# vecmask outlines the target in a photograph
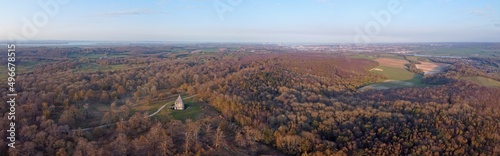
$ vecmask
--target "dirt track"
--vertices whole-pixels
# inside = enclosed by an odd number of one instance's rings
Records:
[[[111,126],[115,124],[116,123],[109,123],[111,124],[106,124],[92,127],[82,128],[82,131],[86,131],[93,130],[95,128],[103,128]],[[172,101],[168,102],[161,107],[155,112],[147,116],[150,117],[151,117],[157,114],[158,113],[165,107],[169,104],[171,104],[175,101]],[[183,98],[183,100],[189,99],[194,97],[198,95],[196,94],[197,95],[188,96],[190,97]],[[79,130],[77,129],[73,129],[73,131],[75,130]]]

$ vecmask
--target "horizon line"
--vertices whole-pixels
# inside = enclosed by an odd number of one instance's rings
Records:
[[[441,43],[500,43],[500,42],[496,41],[426,41],[404,42],[374,42],[365,44],[361,44],[353,42],[290,42],[268,41],[191,41],[173,40],[169,41],[165,40],[110,40],[20,40],[16,41],[4,40],[0,40],[0,43],[6,43],[10,44],[14,42],[15,43],[28,44],[36,44],[39,42],[41,42],[37,44],[50,44],[52,43],[42,43],[45,42],[57,42],[52,44],[66,44],[64,43],[56,43],[59,42],[85,42],[108,43],[112,42],[117,43],[174,43],[180,43],[201,44],[199,43],[206,44],[342,44],[363,45],[386,44],[410,44]]]

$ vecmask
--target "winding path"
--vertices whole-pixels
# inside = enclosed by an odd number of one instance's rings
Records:
[[[169,104],[173,102],[175,102],[175,100],[173,101],[168,102],[161,107],[155,112],[147,116],[150,117],[151,117],[157,114],[158,113],[165,107]],[[197,95],[193,95],[189,97],[185,98],[182,99],[184,100],[189,99],[194,97],[198,95],[196,94]]]
[[[84,128],[83,127],[82,131],[86,131],[91,130],[95,128],[103,128],[108,127],[116,124],[114,123],[109,123],[111,124],[106,124],[92,127]],[[151,117],[157,114],[168,105],[174,102],[175,102],[175,100],[173,101],[168,102],[162,106],[155,112],[147,116],[150,117]],[[185,100],[190,99],[198,95],[196,94],[185,98],[182,99]],[[77,129],[73,129],[73,131],[79,130]]]

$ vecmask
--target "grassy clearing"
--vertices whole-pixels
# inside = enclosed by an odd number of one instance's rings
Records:
[[[389,80],[382,82],[371,84],[360,88],[360,90],[371,89],[376,89],[376,90],[393,88],[412,87],[424,87],[429,86],[429,85],[422,82],[423,75],[416,74],[412,79],[403,81],[397,80]]]
[[[109,58],[113,58],[126,57],[130,55],[121,53],[111,54],[81,54],[73,53],[68,56],[71,58],[77,58],[84,57],[90,59]]]
[[[7,82],[7,77],[8,77],[7,73],[8,75],[7,65],[0,65],[0,70],[1,68],[0,73],[0,80],[2,80],[2,82]]]
[[[166,104],[168,105],[162,109],[159,113],[152,117],[154,119],[158,121],[166,121],[170,119],[174,119],[184,121],[187,119],[191,119],[193,120],[197,119],[198,116],[202,110],[201,106],[195,97],[191,97],[189,95],[185,94],[180,95],[184,98],[184,101],[186,109],[184,110],[176,110],[170,109],[170,106],[173,106],[174,102],[177,98],[177,94],[169,96],[167,99],[162,100],[158,100],[146,105],[147,104],[140,105],[136,107],[131,109],[131,111],[136,112],[145,112],[149,114],[156,112],[159,108]],[[190,97],[191,98],[185,99],[188,97]]]
[[[167,107],[166,107],[155,116],[153,118],[160,121],[173,118],[173,119],[180,120],[184,122],[187,119],[196,120],[201,112],[202,111],[202,107],[201,106],[195,98],[191,98],[193,99],[188,99],[184,100],[185,105],[186,109],[182,110],[176,110],[170,109],[170,106],[173,105],[173,102],[168,103]],[[149,112],[153,112],[157,110],[157,109],[153,111],[152,110]]]
[[[500,82],[492,79],[478,76],[473,76],[475,77],[465,77],[461,78],[461,79],[470,81],[479,85],[490,87],[500,87]]]
[[[359,89],[359,90],[374,89],[378,90],[383,89],[395,88],[410,87],[421,87],[430,86],[426,84],[422,83],[423,75],[417,74],[410,72],[405,69],[392,67],[382,66],[380,66],[376,68],[373,68],[378,70],[370,70],[371,72],[386,76],[388,79],[387,81],[371,84],[370,84]]]
[[[36,66],[37,65],[41,63],[40,61],[23,61],[25,62],[16,63],[16,74],[20,73],[24,73],[29,72],[34,70]],[[7,69],[5,64],[5,68],[3,69]]]
[[[359,90],[362,91],[369,89],[382,90],[384,89],[395,88],[407,87],[414,86],[414,84],[410,82],[398,81],[385,81],[387,82],[383,82],[371,84],[360,88]]]
[[[412,61],[419,61],[418,58],[419,57],[413,56],[405,56],[407,60]]]
[[[36,65],[40,64],[42,62],[40,61],[25,61],[21,62],[16,62],[15,64],[16,70],[16,74],[20,74],[32,71],[35,69]],[[3,80],[8,81],[6,80],[8,76],[7,64],[3,65],[4,64],[0,65],[0,80]]]
[[[428,58],[415,56],[405,56],[407,60],[422,62],[422,61],[425,62],[431,62]]]
[[[392,80],[396,80],[403,81],[411,80],[415,78],[417,74],[410,72],[405,69],[392,67],[382,66],[376,67],[383,70],[382,71],[378,70],[372,70],[372,72],[383,75],[387,77]]]
[[[480,46],[454,46],[452,47],[441,47],[429,49],[425,49],[421,50],[421,54],[431,55],[442,56],[449,56],[468,57],[472,56],[477,57],[496,57],[500,56],[500,50],[496,49],[488,49],[484,47]]]
[[[126,66],[124,64],[120,64],[118,65],[113,65],[107,66],[110,68],[107,70],[120,70],[124,68]]]
[[[383,75],[389,78],[388,79],[387,81],[382,82],[370,84],[363,87],[359,88],[360,92],[368,89],[373,89],[378,90],[394,88],[413,87],[423,87],[430,86],[422,82],[423,76],[423,75],[413,73],[408,71],[404,69],[391,67],[380,66],[374,69],[381,69],[379,70],[369,70],[372,72]]]
[[[173,104],[176,99],[178,95],[179,94],[171,94],[173,95],[169,95],[166,99],[153,101],[152,103],[148,104],[140,104],[136,107],[131,109],[141,112],[147,111],[147,113],[151,113],[156,112],[158,108],[159,108],[165,104],[168,103],[171,105]],[[186,97],[189,95],[185,94],[181,94],[182,97]],[[166,90],[162,90],[160,91],[164,91]]]
[[[377,58],[371,55],[359,54],[355,54],[357,55],[352,55],[349,57],[354,58],[359,58],[373,60]]]
[[[192,101],[188,101],[190,102],[185,102],[186,109],[181,111],[179,110],[169,110],[171,111],[170,114],[174,119],[185,121],[187,119],[195,120],[198,115],[202,110],[201,106],[196,102]]]
[[[209,53],[214,52],[218,52],[219,50],[219,48],[206,48],[204,49],[199,49],[203,52],[208,52]]]

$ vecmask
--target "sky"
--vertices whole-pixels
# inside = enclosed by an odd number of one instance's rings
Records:
[[[285,43],[289,42],[348,43],[428,42],[500,42],[500,1],[496,0],[380,0],[374,1],[350,0],[211,0],[108,0],[0,0],[0,40],[77,40],[100,41],[177,41],[200,42],[270,42]]]

